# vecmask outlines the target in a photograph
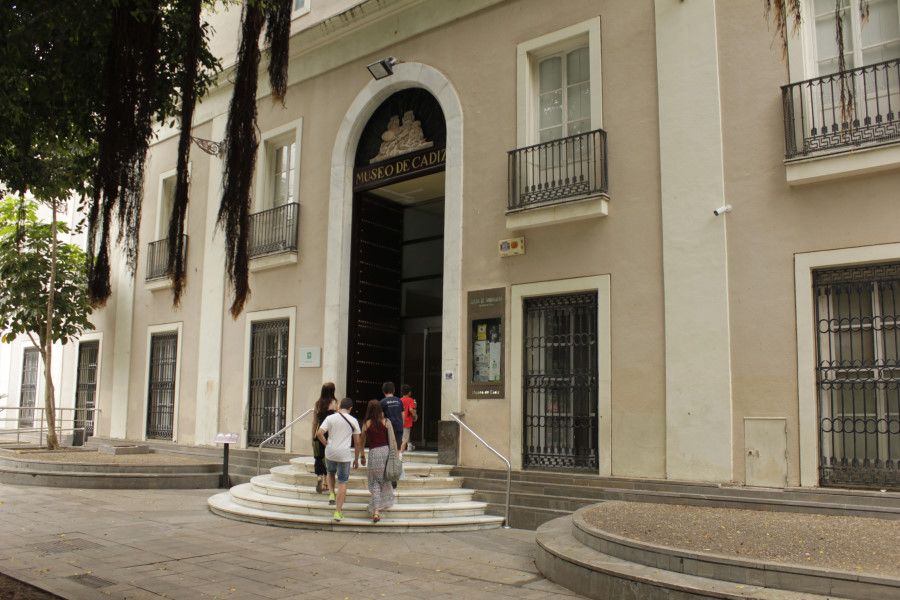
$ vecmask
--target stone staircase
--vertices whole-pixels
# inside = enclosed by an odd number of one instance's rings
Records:
[[[454,466],[437,464],[435,453],[411,452],[404,455],[404,474],[398,485],[395,506],[383,512],[382,520],[377,524],[372,522],[367,511],[369,498],[365,467],[352,471],[348,486],[347,498],[343,508],[345,518],[340,522],[333,521],[334,506],[328,504],[328,496],[315,491],[316,478],[312,457],[298,457],[291,459],[290,464],[271,467],[269,474],[252,477],[249,482],[235,486],[227,492],[212,496],[207,503],[211,511],[227,518],[275,526],[342,531],[378,531],[399,532],[459,531],[496,528],[503,523],[502,517],[485,515],[486,503],[472,500],[473,490],[461,488],[462,478],[449,475]]]

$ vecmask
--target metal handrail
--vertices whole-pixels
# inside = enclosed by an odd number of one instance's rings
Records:
[[[460,417],[464,416],[464,413],[455,412],[451,412],[450,416],[472,435],[506,464],[507,470],[506,498],[505,507],[505,512],[503,529],[510,529],[509,522],[510,491],[511,481],[511,464],[509,460],[489,444],[480,436],[462,421]]]
[[[310,408],[286,425],[259,444],[257,451],[257,477],[260,473],[261,451],[264,445],[280,435],[293,426],[297,422],[313,412],[314,408]]]
[[[0,428],[0,434],[8,434],[17,433],[17,443],[19,439],[19,434],[39,432],[38,445],[44,436],[46,419],[46,406],[25,407],[19,406],[6,406],[1,409],[12,409],[18,411],[19,417],[0,417],[0,423],[6,423],[10,422],[21,423],[21,411],[32,411],[32,427]],[[95,422],[102,412],[102,408],[74,407],[54,407],[55,417],[57,425],[56,430],[60,437],[64,431],[80,431],[87,432],[87,427],[74,427],[76,421],[85,420],[84,416],[78,418],[78,413],[90,412],[95,414]],[[67,418],[62,416],[62,411],[71,411],[75,414]],[[69,428],[62,425],[67,422],[71,422],[73,427]],[[34,427],[34,420],[38,423],[38,427]]]

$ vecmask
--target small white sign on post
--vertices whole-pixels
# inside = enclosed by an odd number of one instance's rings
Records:
[[[321,366],[321,347],[300,347],[299,357],[299,367],[306,368],[316,368]]]
[[[214,439],[214,443],[219,444],[239,444],[239,434],[232,432],[218,432]]]

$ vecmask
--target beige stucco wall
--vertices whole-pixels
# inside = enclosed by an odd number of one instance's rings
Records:
[[[664,411],[658,162],[652,5],[571,1],[564,13],[543,2],[529,0],[497,6],[453,24],[391,46],[385,53],[427,64],[442,72],[455,88],[463,107],[464,136],[463,291],[596,274],[612,274],[613,354],[613,474],[662,476],[664,472]],[[611,205],[609,218],[528,230],[528,255],[501,260],[496,253],[496,241],[519,233],[505,229],[506,179],[506,152],[516,145],[516,44],[603,14],[603,46],[604,125],[610,136]],[[297,265],[252,274],[253,291],[246,312],[298,305],[295,346],[321,346],[330,157],[337,129],[354,97],[369,80],[364,65],[378,56],[372,55],[290,88],[285,109],[266,101],[260,102],[259,125],[262,133],[303,116],[304,120],[300,174],[300,251]],[[220,430],[238,430],[242,427],[245,332],[244,316],[235,321],[227,316],[223,319],[222,401]],[[499,447],[508,447],[508,400],[463,401],[467,422]],[[294,368],[293,412],[296,416],[315,401],[321,381],[318,369]],[[462,458],[466,464],[496,466],[495,460],[464,436]],[[307,449],[307,435],[294,439],[294,450]],[[626,95],[614,93],[625,86],[632,90]],[[345,382],[336,382],[340,394]]]
[[[659,119],[654,2],[567,0],[564,12],[556,4],[534,0],[508,1],[386,47],[363,27],[352,51],[368,44],[374,50],[358,59],[290,87],[285,107],[263,99],[258,106],[261,133],[302,118],[298,263],[251,274],[252,294],[244,313],[296,306],[295,347],[325,345],[324,314],[331,162],[335,137],[352,102],[370,80],[364,65],[387,54],[428,65],[444,74],[460,98],[464,125],[462,299],[468,290],[502,287],[511,285],[586,276],[610,274],[611,316],[612,475],[663,478],[666,474],[666,404]],[[786,417],[789,485],[799,483],[798,390],[793,266],[795,253],[898,241],[894,224],[900,210],[885,199],[896,198],[900,174],[893,172],[789,188],[783,162],[783,119],[779,86],[789,81],[778,45],[755,2],[715,2],[725,197],[735,210],[727,215],[727,266],[731,359],[733,479],[744,481],[744,418]],[[516,231],[506,230],[507,151],[516,146],[516,45],[600,15],[602,22],[603,127],[609,134],[610,212],[606,218]],[[127,437],[140,439],[146,396],[147,326],[182,321],[178,443],[192,443],[196,414],[199,288],[210,164],[220,165],[194,147],[192,154],[189,278],[181,309],[172,309],[168,291],[149,292],[143,282],[143,255],[135,283]],[[216,429],[229,432],[244,429],[246,315],[234,320],[223,310],[220,403]],[[467,422],[498,448],[509,448],[509,400],[461,400]],[[175,137],[154,145],[147,169],[142,251],[153,234],[159,173],[174,168]],[[292,414],[298,415],[313,404],[322,381],[321,369],[297,367],[296,352],[293,364]],[[104,334],[101,399],[111,386],[113,302],[94,321]],[[462,463],[495,468],[496,460],[463,434]],[[527,237],[527,255],[502,259],[497,256],[497,240],[518,235]],[[308,427],[302,424],[293,438],[292,451],[308,451]],[[194,130],[197,137],[214,137],[208,121]],[[506,365],[520,348],[506,347]],[[398,18],[397,40],[409,24]],[[233,23],[218,27],[221,33],[238,31]],[[210,99],[200,114],[220,100]],[[226,285],[225,308],[231,303]]]
[[[134,280],[132,335],[128,406],[127,438],[142,439],[147,397],[148,326],[182,322],[181,354],[179,358],[179,392],[176,402],[177,413],[176,442],[193,444],[195,421],[195,403],[199,326],[200,271],[203,260],[206,200],[205,186],[201,184],[207,180],[210,157],[194,146],[192,150],[190,164],[191,178],[194,183],[190,191],[186,232],[188,236],[187,284],[179,307],[172,307],[171,289],[153,290],[145,284],[147,245],[158,238],[156,227],[159,195],[160,176],[176,167],[177,138],[171,138],[153,147],[145,168],[145,198],[140,231],[140,253]],[[209,139],[209,124],[195,128],[194,136]]]
[[[900,187],[900,175],[897,171],[790,188],[785,181],[783,121],[780,86],[788,83],[788,73],[772,31],[767,28],[759,7],[754,3],[719,1],[717,5],[727,201],[735,207],[728,217],[728,243],[731,310],[734,417],[734,471],[739,480],[744,476],[743,417],[784,416],[788,424],[788,484],[799,484],[796,335],[794,289],[794,253],[896,242],[899,238],[896,226],[900,207],[895,201]]]

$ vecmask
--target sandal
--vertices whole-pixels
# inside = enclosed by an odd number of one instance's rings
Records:
[[[376,513],[372,516],[373,523],[378,523],[381,519],[381,518],[380,514]]]
[[[323,486],[324,482],[321,478],[317,480],[316,487],[316,492],[317,494],[321,494],[323,490]]]

